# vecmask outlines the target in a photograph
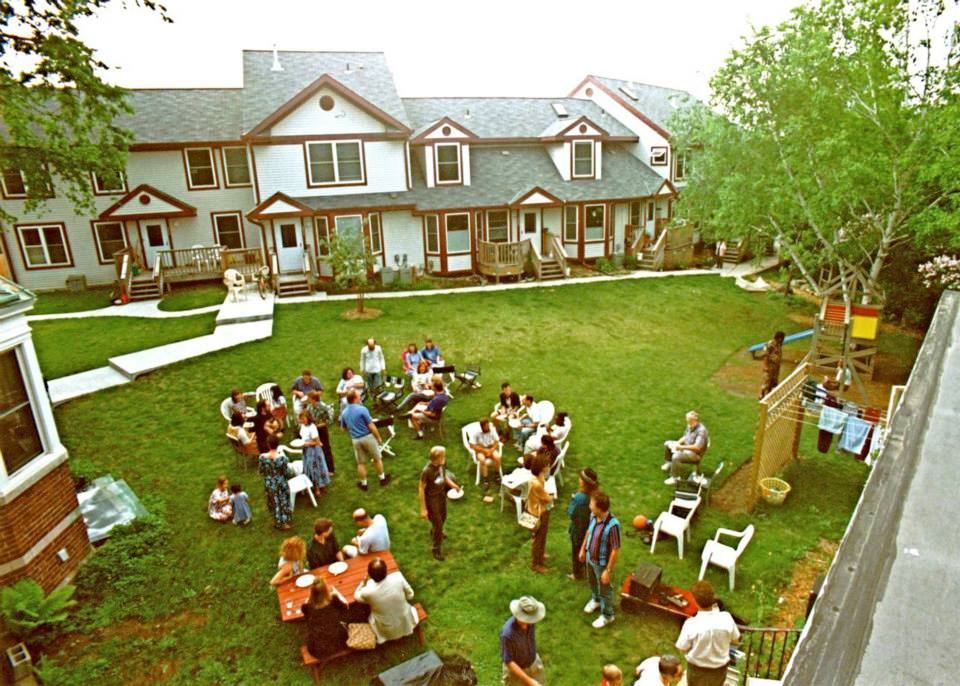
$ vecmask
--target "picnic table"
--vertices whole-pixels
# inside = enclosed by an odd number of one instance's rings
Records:
[[[389,551],[363,554],[345,561],[348,566],[347,570],[338,575],[331,574],[328,570],[329,565],[306,572],[324,578],[329,586],[338,590],[349,605],[355,602],[354,592],[366,576],[369,562],[376,558],[382,558],[387,566],[387,574],[399,571],[399,567]],[[310,587],[302,588],[296,586],[296,577],[277,587],[277,593],[281,619],[285,622],[301,620],[303,616],[301,607],[310,597]]]

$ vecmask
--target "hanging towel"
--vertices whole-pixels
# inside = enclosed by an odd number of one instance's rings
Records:
[[[880,411],[874,408],[864,408],[863,419],[871,423],[872,425],[865,440],[862,448],[857,456],[859,460],[863,461],[867,458],[871,451],[875,434],[879,429],[878,423],[880,419]]]
[[[847,419],[837,446],[838,450],[843,450],[858,455],[863,448],[869,433],[873,426],[871,423],[859,418],[855,416],[849,416]]]
[[[860,410],[859,406],[855,403],[851,401],[844,401],[842,405],[842,411],[850,415],[856,416],[860,416]]]
[[[853,417],[835,408],[825,406],[822,410],[818,424],[818,428],[833,434],[840,434],[843,430],[844,424]]]

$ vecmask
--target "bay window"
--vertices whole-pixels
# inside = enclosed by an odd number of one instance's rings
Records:
[[[315,225],[315,236],[316,254],[319,256],[327,256],[330,254],[329,239],[329,223],[326,216],[314,217]]]
[[[371,213],[369,216],[370,239],[371,253],[375,255],[380,255],[383,251],[382,226],[381,214],[377,213]]]
[[[437,215],[429,215],[425,217],[426,251],[429,254],[439,254],[440,250],[439,233],[439,221]]]
[[[604,239],[605,211],[605,205],[587,205],[585,208],[585,220],[584,241],[601,241]]]
[[[447,254],[460,253],[466,253],[470,251],[469,214],[464,213],[462,214],[448,214],[445,218],[447,244],[446,248]]]
[[[572,205],[564,207],[564,242],[576,242],[578,239],[578,231],[579,209],[577,205]]]

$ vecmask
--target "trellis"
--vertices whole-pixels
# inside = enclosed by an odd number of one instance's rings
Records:
[[[797,457],[804,416],[804,408],[802,404],[802,392],[810,370],[810,364],[803,363],[759,401],[759,416],[751,465],[752,471],[748,486],[747,509],[752,511],[760,491],[759,483],[762,479],[779,474]]]

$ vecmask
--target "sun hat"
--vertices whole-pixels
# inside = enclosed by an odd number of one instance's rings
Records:
[[[591,467],[587,467],[582,469],[579,474],[582,479],[589,485],[595,486],[598,485],[598,477],[595,471]]]
[[[511,600],[510,607],[511,612],[516,619],[529,624],[537,623],[545,617],[545,605],[531,596],[523,596],[518,599]]]

